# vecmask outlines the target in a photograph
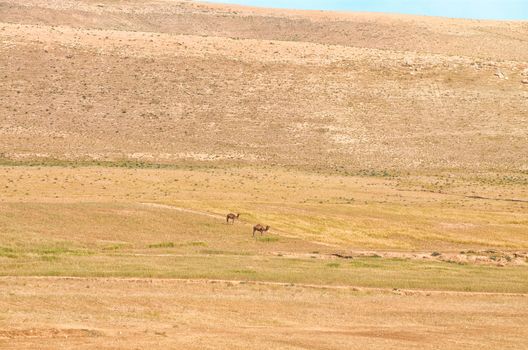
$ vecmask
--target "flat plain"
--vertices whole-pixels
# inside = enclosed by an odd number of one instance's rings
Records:
[[[477,21],[390,15],[275,10],[184,1],[31,1],[0,0],[0,349],[138,349],[161,348],[218,349],[364,349],[525,349],[528,315],[528,83],[528,23]],[[252,237],[253,224],[271,225],[269,233]],[[225,223],[228,212],[241,213],[234,225]]]

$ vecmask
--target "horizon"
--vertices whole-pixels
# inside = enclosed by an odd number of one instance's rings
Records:
[[[522,0],[446,0],[439,1],[423,0],[379,0],[375,2],[367,0],[310,0],[306,1],[296,0],[281,1],[277,0],[209,0],[205,2],[232,4],[269,8],[308,10],[342,11],[349,12],[365,12],[399,14],[481,20],[528,20],[528,1]]]

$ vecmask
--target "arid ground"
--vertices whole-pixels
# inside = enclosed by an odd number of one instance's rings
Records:
[[[528,22],[493,22],[390,15],[274,10],[183,1],[0,0],[0,349],[526,349],[528,331]],[[271,225],[268,233],[252,237],[253,224]],[[235,224],[225,224],[228,212],[241,213]]]

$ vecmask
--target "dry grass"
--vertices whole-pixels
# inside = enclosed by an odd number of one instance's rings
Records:
[[[0,346],[7,349],[251,348],[388,349],[525,349],[526,325],[528,201],[527,92],[522,71],[528,66],[527,28],[525,24],[391,16],[267,10],[179,1],[81,1],[4,0],[0,4],[0,276]],[[251,227],[257,223],[271,226],[270,233],[252,238]],[[227,212],[242,213],[235,225],[224,223]],[[510,79],[497,78],[498,68]]]
[[[259,222],[272,226],[272,232],[308,241],[338,245],[343,248],[418,250],[453,250],[494,248],[516,250],[528,248],[525,233],[528,225],[527,202],[507,202],[507,198],[526,198],[526,187],[521,184],[497,184],[482,186],[460,176],[457,184],[434,193],[422,188],[427,177],[398,176],[391,179],[323,174],[273,169],[264,172],[252,167],[187,168],[158,170],[96,167],[65,168],[61,167],[0,167],[0,192],[3,199],[4,233],[9,240],[22,237],[27,241],[33,231],[40,235],[54,233],[48,239],[69,239],[106,240],[147,243],[174,242],[169,230],[177,227],[186,232],[188,242],[233,231],[251,233],[250,225]],[[171,207],[205,213],[216,219],[215,223],[197,225],[195,215],[175,210]],[[241,212],[241,223],[233,226],[223,225],[226,212]],[[451,178],[447,175],[435,177],[436,181]],[[472,198],[474,192],[489,199]],[[146,205],[149,203],[162,203],[160,207]]]
[[[357,257],[351,260],[328,260],[334,252],[362,248],[374,249],[447,251],[489,249],[526,250],[525,232],[527,224],[526,204],[459,197],[453,194],[416,191],[399,191],[399,178],[354,177],[274,169],[273,173],[263,173],[250,167],[237,167],[190,169],[138,169],[95,167],[5,167],[0,169],[4,175],[0,184],[5,202],[0,204],[2,275],[28,275],[205,278],[367,286],[372,287],[478,291],[527,292],[525,261],[517,260],[522,266],[496,267],[394,258]],[[258,221],[272,226],[271,234],[253,239],[250,227]],[[234,225],[226,224],[224,214],[230,211],[241,212],[241,219]],[[489,195],[504,189],[497,185]]]
[[[377,292],[307,288],[299,286],[275,286],[216,282],[214,283],[167,280],[91,278],[79,279],[45,278],[0,278],[0,308],[9,311],[0,315],[0,348],[7,349],[39,348],[44,349],[69,348],[81,349],[100,348],[104,349],[153,348],[220,349],[285,349],[308,348],[333,349],[363,349],[367,347],[409,349],[474,349],[491,348],[524,349],[526,336],[526,297],[513,296],[432,294],[428,295],[402,295],[398,292]]]

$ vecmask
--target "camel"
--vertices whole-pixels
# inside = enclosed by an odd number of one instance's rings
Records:
[[[267,232],[270,228],[270,226],[268,226],[264,227],[263,225],[259,224],[258,224],[253,227],[253,236],[255,236],[255,232],[257,231],[260,232],[261,236],[264,232]]]
[[[234,225],[235,218],[236,219],[238,219],[240,214],[238,212],[236,215],[232,213],[228,213],[230,214],[227,214],[226,218],[226,222],[229,223],[230,219]]]

